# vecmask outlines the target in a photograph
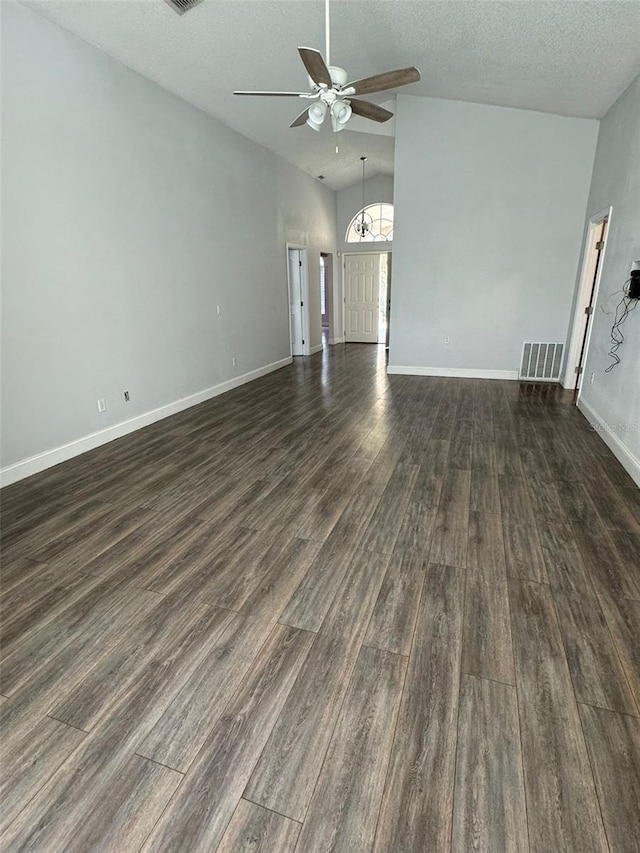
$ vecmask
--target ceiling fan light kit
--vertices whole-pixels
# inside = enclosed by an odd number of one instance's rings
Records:
[[[323,101],[317,101],[308,109],[307,113],[306,124],[314,130],[319,132],[326,116],[327,106]],[[304,117],[305,113],[302,114]]]
[[[240,91],[233,92],[238,95],[298,97],[315,101],[291,123],[290,127],[297,127],[306,124],[318,132],[329,112],[333,131],[338,132],[344,129],[353,114],[381,123],[387,121],[394,116],[392,112],[373,103],[353,98],[354,95],[370,94],[403,86],[420,80],[420,74],[414,66],[383,73],[349,83],[347,71],[341,67],[329,65],[330,40],[329,0],[325,0],[326,62],[319,50],[299,46],[298,51],[307,72],[310,89],[309,93],[295,92]]]

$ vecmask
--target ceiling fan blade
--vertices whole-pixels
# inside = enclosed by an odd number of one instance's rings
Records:
[[[329,89],[333,85],[329,71],[325,62],[320,52],[315,49],[304,47],[299,47],[298,51],[309,76],[318,85],[326,85]]]
[[[383,73],[359,80],[348,84],[344,89],[355,89],[354,94],[360,95],[365,94],[369,94],[406,85],[420,80],[420,73],[415,67],[412,67]]]
[[[352,112],[356,115],[382,123],[387,121],[393,117],[393,113],[382,107],[366,101],[350,98],[349,102],[351,106]]]
[[[308,116],[308,107],[290,124],[290,128],[301,126],[305,124],[307,120]]]
[[[250,96],[258,96],[281,97],[309,97],[309,93],[290,92],[272,91],[234,91],[233,95]]]

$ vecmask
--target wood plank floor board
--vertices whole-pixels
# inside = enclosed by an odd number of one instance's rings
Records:
[[[509,684],[515,684],[508,591],[504,553],[502,549],[501,520],[499,516],[471,512],[469,526],[469,558],[466,579],[462,671],[467,674],[488,678]]]
[[[580,704],[579,709],[594,776],[609,846],[611,853],[628,853],[640,851],[640,719]]]
[[[529,849],[516,691],[513,687],[463,674],[461,682],[453,821],[451,848],[452,853],[466,853],[470,851],[509,851],[515,853],[526,853]]]
[[[286,559],[292,544],[292,538],[286,528],[276,527],[265,533],[259,533],[253,538],[229,560],[217,561],[202,568],[202,593],[198,596],[204,602],[215,606],[240,611],[256,589],[278,561]],[[179,586],[175,594],[180,594]]]
[[[502,441],[496,440],[496,460],[498,475],[505,475],[511,477],[520,477],[524,476],[524,471],[517,444],[511,434],[511,430],[507,432],[508,438]]]
[[[470,471],[472,467],[472,445],[474,424],[472,420],[468,419],[463,419],[459,417],[453,427],[450,437],[450,444],[447,462],[449,468],[457,468]]]
[[[466,566],[468,539],[468,520],[470,501],[470,472],[453,468],[446,471],[440,501],[437,511],[429,557],[431,562],[464,568]]]
[[[626,675],[599,603],[596,594],[554,591],[553,595],[570,673],[577,701],[628,714],[638,714],[639,712],[628,684]]]
[[[69,575],[50,569],[44,564],[35,564],[39,569],[31,574],[30,579],[15,587],[2,597],[2,620],[0,624],[0,644],[3,658],[35,626],[40,626],[54,618],[56,614],[69,605],[70,599],[91,586],[94,582],[86,576],[74,573]]]
[[[326,543],[320,550],[306,575],[292,596],[279,620],[283,624],[315,632],[319,631],[336,594],[342,583],[350,565],[360,552],[356,548],[333,547],[333,544]]]
[[[575,539],[573,528],[570,524],[548,522],[541,526],[539,536],[547,578],[554,590],[567,593],[575,592],[578,596],[586,590],[589,594],[592,590],[589,573]]]
[[[330,744],[325,761],[306,815],[297,846],[298,851],[328,851],[348,853],[355,850],[370,850],[374,840],[376,823],[394,731],[394,723],[402,691],[406,666],[405,658],[384,651],[362,647],[343,707]]]
[[[248,547],[258,538],[258,533],[247,528],[222,523],[204,526],[195,521],[193,525],[157,543],[157,547],[145,553],[128,574],[135,586],[162,594],[176,593],[189,596],[194,590],[200,591],[203,568],[213,563],[234,558],[238,550]]]
[[[544,585],[510,579],[510,586],[514,644],[530,847],[533,853],[554,850],[591,850],[605,853],[608,849],[575,700],[550,590]]]
[[[91,727],[92,743],[104,744],[122,755],[130,754],[137,750],[165,712],[216,648],[223,633],[235,617],[232,613],[209,608],[203,608],[196,613],[186,632],[175,633],[175,640],[169,651],[162,648],[139,670],[136,678],[127,690],[109,689],[112,685],[106,683],[103,691],[96,695],[95,703],[85,701],[93,695],[86,688],[96,683],[92,672],[88,681],[79,683],[77,692],[71,687],[64,706],[56,706],[56,713],[83,716]]]
[[[305,540],[292,540],[286,558],[274,565],[261,584],[244,604],[242,612],[234,616],[207,658],[159,719],[138,750],[139,754],[182,772],[187,771],[210,731],[249,669],[270,631],[276,622],[284,604],[313,561],[318,545]]]
[[[199,518],[180,519],[178,523],[170,522],[164,528],[157,525],[155,522],[144,524],[100,554],[87,562],[83,568],[83,572],[91,576],[111,580],[115,583],[124,580],[143,589],[149,578],[161,572],[162,567],[177,560],[193,541],[206,532],[202,522]]]
[[[593,478],[586,477],[583,482],[607,528],[636,534],[640,534],[640,523],[625,494],[621,494],[621,490],[614,485],[606,474]]]
[[[61,566],[66,571],[79,569],[95,556],[107,550],[154,515],[150,510],[137,508],[133,509],[126,509],[114,509],[107,515],[82,528],[76,528],[72,532],[57,539],[32,554],[35,559],[46,562],[52,567]]]
[[[180,597],[186,597],[216,606],[239,610],[280,555],[290,543],[292,538],[286,528],[275,526],[264,532],[234,527],[227,529],[204,558],[193,565],[171,584],[166,591]]]
[[[569,519],[585,525],[590,525],[599,519],[598,513],[592,500],[583,483],[579,482],[570,482],[559,480],[555,484],[561,502],[563,511]]]
[[[33,797],[81,742],[85,736],[84,732],[45,716],[20,739],[9,745],[3,745],[1,752],[2,775],[0,779],[0,834],[5,830]]]
[[[71,853],[116,850],[120,853],[133,853],[137,851],[183,779],[181,774],[133,754],[113,768],[108,760],[102,761],[88,750],[84,763],[68,761],[49,780],[14,821],[0,841],[3,851],[67,851]],[[90,778],[95,773],[102,774],[100,784],[81,788],[78,777]]]
[[[419,502],[429,509],[437,510],[440,500],[450,447],[449,441],[440,439],[431,439],[428,444],[417,475],[411,499]]]
[[[623,568],[624,574],[635,581],[635,587],[640,589],[640,580],[638,576],[638,566],[640,566],[640,535],[617,531],[613,532],[609,535],[613,538],[616,554]],[[628,597],[636,597],[631,589]]]
[[[408,551],[416,555],[425,556],[429,551],[437,512],[421,501],[411,499],[408,503],[399,530],[395,548],[399,550]]]
[[[143,671],[151,662],[170,659],[173,651],[181,647],[184,637],[188,635],[203,613],[204,608],[196,603],[175,597],[160,598],[152,609],[122,633],[118,644],[106,651],[90,672],[74,690],[69,692],[51,711],[52,716],[85,731],[91,731],[104,713],[105,708],[118,702],[118,697],[126,694],[133,686]],[[221,625],[228,621],[222,612],[218,611]]]
[[[396,548],[391,558],[368,628],[364,642],[369,646],[406,656],[410,653],[421,594],[425,576],[425,560],[413,551],[403,551]]]
[[[628,683],[635,698],[636,705],[640,710],[640,644],[637,640],[640,636],[640,602],[631,600],[620,599],[616,600],[603,596],[598,599],[615,644],[616,650],[623,666]]]
[[[78,654],[89,663],[92,655],[114,640],[115,626],[122,627],[118,620],[122,617],[126,624],[134,615],[137,605],[141,617],[147,608],[152,609],[157,602],[157,596],[153,593],[141,590],[131,590],[122,585],[115,588],[102,582],[90,587],[85,584],[82,588],[83,596],[71,601],[70,605],[62,611],[57,619],[51,619],[39,630],[33,630],[26,634],[24,640],[18,640],[8,655],[0,664],[0,669],[4,694],[10,695],[39,679],[40,670],[48,668],[53,676],[57,673],[63,681],[66,670],[60,667],[61,655],[68,659]],[[75,666],[73,676],[79,671]]]
[[[320,500],[309,508],[296,532],[297,536],[321,542],[325,541],[339,520],[352,497],[355,486],[347,482],[339,482],[337,486],[328,488],[324,491]]]
[[[200,849],[215,850],[222,838],[249,778],[311,645],[313,635],[286,626],[276,626],[246,676],[243,686],[232,699],[223,716],[211,730],[185,780],[158,822],[143,849],[147,851],[174,851],[180,849]]]
[[[615,598],[628,598],[640,601],[640,576],[638,576],[637,567],[630,567],[625,558],[620,555],[610,531],[601,524],[590,528],[578,523],[572,523],[573,535],[590,576],[598,594]]]
[[[542,527],[542,519],[547,519],[553,522],[561,522],[568,523],[570,519],[565,507],[562,497],[558,488],[558,480],[549,481],[528,474],[526,478],[529,494],[529,498],[535,518],[539,520]]]
[[[321,630],[302,668],[245,791],[246,798],[296,820],[304,819],[334,726],[356,662],[389,560],[389,556],[360,552],[354,560],[322,625]]]
[[[114,513],[114,506],[102,500],[95,499],[84,502],[65,503],[42,515],[32,522],[29,518],[24,519],[21,525],[14,527],[13,534],[3,542],[2,551],[3,563],[10,560],[14,554],[31,556],[44,549],[55,539],[63,539],[80,530],[94,529],[101,519],[107,518]],[[41,558],[40,562],[48,562]],[[45,508],[48,502],[44,502]]]
[[[470,499],[470,510],[489,514],[500,514],[501,510],[496,449],[495,444],[491,442],[474,439],[472,449]]]
[[[375,853],[412,853],[416,850],[447,850],[450,841],[455,767],[456,732],[463,617],[464,573],[461,569],[431,565],[428,570],[419,612],[414,646],[410,657],[374,846]]]
[[[489,565],[506,572],[505,548],[500,515],[486,514],[470,511],[469,515],[467,568],[475,568]]]
[[[504,540],[508,575],[543,583],[548,582],[536,522],[524,478],[500,476],[499,481]]]
[[[342,517],[320,549],[314,562],[303,580],[296,589],[280,618],[281,623],[311,631],[318,631],[346,574],[348,566],[357,552],[370,519],[376,508],[379,497],[356,494],[352,498],[343,513]]]
[[[2,587],[0,591],[0,601],[3,601],[5,596],[10,593],[26,581],[30,581],[48,568],[46,563],[35,561],[29,558],[17,556],[10,560],[6,559],[4,552],[0,556],[0,563],[2,570]]]
[[[276,853],[293,853],[302,826],[297,822],[241,798],[216,853],[256,853],[260,851]]]
[[[393,551],[418,472],[418,465],[399,462],[395,468],[371,518],[368,526],[364,531],[362,541],[366,550],[389,554]]]
[[[394,438],[388,438],[356,487],[359,494],[381,496],[385,490],[398,462],[402,455],[405,441]]]

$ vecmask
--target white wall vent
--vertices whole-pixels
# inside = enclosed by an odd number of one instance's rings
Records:
[[[524,342],[523,347],[519,379],[540,382],[553,382],[559,380],[563,357],[564,343]]]
[[[181,15],[188,11],[203,0],[165,0],[176,12]]]

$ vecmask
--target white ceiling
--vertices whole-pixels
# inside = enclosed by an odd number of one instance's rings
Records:
[[[601,118],[640,69],[640,2],[636,0],[332,0],[331,62],[347,68],[350,80],[415,63],[422,73],[422,81],[401,90],[409,94],[464,100],[590,118]],[[181,17],[162,0],[28,0],[27,5],[151,79],[313,175],[325,174],[327,184],[337,190],[359,179],[361,154],[368,155],[368,175],[393,173],[393,136],[348,130],[335,137],[331,132],[316,133],[306,126],[289,130],[288,125],[305,105],[293,99],[256,99],[233,97],[233,89],[307,90],[306,76],[296,50],[299,44],[324,49],[324,0],[206,0]],[[383,101],[390,93],[370,100]],[[336,137],[341,150],[335,155]]]

